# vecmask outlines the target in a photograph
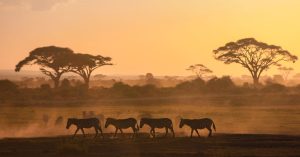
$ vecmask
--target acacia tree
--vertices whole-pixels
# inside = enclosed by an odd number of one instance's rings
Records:
[[[278,70],[282,73],[282,75],[285,81],[287,81],[288,77],[290,74],[294,69],[290,67],[280,66],[279,68],[278,66]]]
[[[104,57],[100,55],[94,56],[95,55],[77,53],[77,54],[72,55],[71,62],[71,67],[70,72],[76,73],[76,74],[80,75],[83,79],[87,88],[89,88],[89,84],[91,75],[94,70],[105,65],[112,65],[112,63],[110,63],[111,59],[110,57]]]
[[[253,79],[253,82],[256,87],[259,83],[259,79],[262,73],[268,69],[272,66],[280,66],[280,62],[287,61],[295,62],[298,59],[297,56],[293,55],[288,51],[283,49],[279,46],[266,44],[267,43],[260,42],[253,38],[246,38],[236,41],[238,42],[230,42],[219,48],[213,51],[215,59],[223,62],[227,64],[235,63],[240,64],[250,72]]]
[[[59,81],[62,75],[70,70],[69,62],[68,58],[74,54],[72,50],[68,48],[65,48],[53,46],[49,46],[45,47],[40,47],[35,49],[29,53],[29,56],[19,62],[16,66],[15,71],[19,72],[23,66],[28,65],[36,64],[36,65],[40,66],[40,71],[52,79],[54,83],[54,87],[57,88],[59,85]]]
[[[185,70],[187,70],[191,71],[197,75],[197,77],[203,79],[204,75],[214,72],[212,70],[208,69],[205,65],[201,64],[193,64],[195,65],[191,65]]]

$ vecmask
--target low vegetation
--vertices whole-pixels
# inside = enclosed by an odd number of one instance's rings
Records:
[[[289,97],[293,99],[300,93],[300,86],[288,87],[281,84],[269,82],[257,88],[247,84],[240,86],[236,85],[228,75],[220,78],[215,77],[206,81],[199,78],[192,80],[182,82],[173,87],[158,87],[154,84],[150,83],[143,85],[129,85],[122,82],[115,82],[112,87],[96,87],[87,89],[84,84],[71,84],[69,80],[64,79],[58,88],[51,88],[49,84],[43,84],[37,88],[19,88],[14,82],[7,80],[0,80],[0,101],[2,104],[9,103],[15,103],[22,102],[22,104],[31,103],[38,101],[44,101],[48,104],[57,101],[70,101],[101,100],[131,99],[151,98],[152,99],[171,98],[213,96],[232,96],[234,95],[240,98],[247,97],[253,95],[253,100],[263,97],[269,94],[278,94],[282,95],[281,99],[285,99]]]

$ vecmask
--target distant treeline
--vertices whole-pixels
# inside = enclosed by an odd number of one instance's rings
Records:
[[[276,83],[267,83],[259,88],[255,88],[247,83],[242,86],[236,86],[229,76],[225,76],[218,78],[216,77],[206,81],[199,78],[189,81],[182,82],[174,87],[158,87],[154,84],[148,84],[140,86],[137,85],[131,86],[122,82],[117,82],[111,87],[100,87],[87,89],[83,84],[72,85],[68,79],[64,79],[58,88],[53,88],[48,84],[44,84],[37,88],[20,88],[13,82],[9,80],[0,80],[0,103],[15,102],[25,102],[39,100],[47,101],[62,100],[60,101],[69,100],[99,100],[108,99],[131,98],[153,98],[185,96],[221,95],[230,95],[265,94],[269,93],[296,94],[300,93],[300,86],[289,87]]]

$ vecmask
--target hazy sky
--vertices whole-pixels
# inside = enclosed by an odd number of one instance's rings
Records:
[[[98,54],[112,57],[115,66],[103,68],[96,72],[107,74],[144,74],[151,71],[154,75],[188,75],[191,73],[185,70],[190,64],[201,63],[208,66],[217,75],[233,75],[247,74],[249,73],[238,65],[225,65],[212,57],[212,50],[228,42],[247,37],[253,37],[260,41],[281,46],[300,57],[300,0],[168,0],[0,0],[0,69],[13,69],[17,62],[27,56],[30,51],[37,47],[52,45],[72,48],[75,52]],[[300,60],[294,64],[287,64],[294,67],[296,72],[300,72]],[[269,74],[277,73],[276,67],[266,73]],[[24,69],[33,70],[37,67],[28,67]]]

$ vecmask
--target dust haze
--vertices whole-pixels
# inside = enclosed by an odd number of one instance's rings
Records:
[[[105,119],[109,117],[118,118],[125,118],[132,117],[138,120],[143,117],[147,117],[158,118],[167,117],[172,119],[176,136],[188,136],[190,133],[190,128],[186,127],[179,129],[179,122],[180,118],[201,118],[208,117],[213,119],[217,128],[217,133],[259,134],[282,134],[299,135],[300,125],[300,119],[298,118],[300,113],[299,107],[294,105],[276,106],[263,105],[241,106],[234,105],[224,101],[223,104],[215,104],[212,102],[208,102],[201,104],[174,102],[171,103],[151,104],[142,106],[135,104],[100,104],[93,104],[81,106],[63,107],[58,108],[54,107],[3,107],[0,112],[1,117],[0,124],[5,127],[0,130],[0,138],[11,137],[38,137],[51,136],[68,135],[73,134],[76,128],[74,126],[67,130],[66,128],[66,120],[71,117],[76,118],[96,117],[100,119],[102,127],[105,133],[112,133],[116,129],[111,126],[104,128]],[[149,132],[149,127],[143,127],[139,132]],[[208,132],[205,130],[200,130],[201,135],[206,136]],[[94,129],[87,129],[86,132],[93,134]],[[164,132],[164,129],[158,129],[158,132]],[[125,130],[125,132],[131,132],[130,128]]]

